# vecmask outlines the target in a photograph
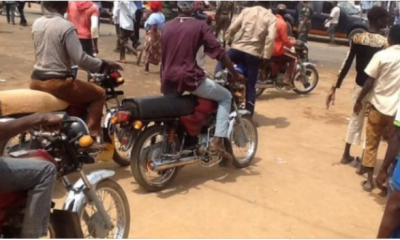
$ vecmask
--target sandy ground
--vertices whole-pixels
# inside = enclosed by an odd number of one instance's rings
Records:
[[[366,194],[361,190],[360,183],[364,178],[356,175],[354,167],[339,165],[349,115],[351,111],[351,90],[353,86],[354,73],[350,73],[344,85],[337,94],[336,106],[327,111],[324,105],[326,93],[335,77],[347,50],[346,46],[328,48],[327,44],[311,42],[311,60],[317,64],[320,75],[320,83],[314,92],[306,96],[300,96],[291,92],[269,90],[257,103],[255,120],[259,125],[259,148],[253,165],[243,170],[214,168],[206,169],[196,165],[184,168],[168,190],[162,192],[150,194],[140,189],[133,179],[129,168],[122,169],[111,163],[101,163],[86,167],[88,171],[96,169],[114,169],[118,172],[114,178],[124,189],[129,199],[131,212],[130,238],[372,238],[376,236],[386,200],[378,196],[378,190]],[[3,15],[0,19],[0,78],[7,82],[0,82],[0,90],[20,88],[27,87],[34,60],[33,49],[29,28],[8,25]],[[158,68],[153,66],[150,75],[141,74],[142,67],[134,66],[135,57],[127,56],[133,63],[125,65],[124,75],[126,82],[123,88],[129,97],[158,94],[159,85]],[[100,57],[116,60],[117,54],[112,51],[116,40],[112,25],[103,24],[101,28],[100,49]],[[57,208],[61,206],[65,194],[58,185],[54,196],[57,202]],[[30,23],[39,16],[37,11],[28,10],[28,19]],[[382,143],[379,156],[382,160],[387,145]],[[209,59],[206,67],[212,70],[215,63]],[[361,149],[358,147],[353,149],[354,154],[360,154]]]

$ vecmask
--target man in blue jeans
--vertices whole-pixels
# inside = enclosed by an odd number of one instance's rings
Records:
[[[211,80],[206,78],[205,72],[198,64],[196,60],[196,56],[201,46],[204,46],[204,53],[210,57],[223,63],[226,68],[230,71],[235,79],[239,80],[243,80],[243,76],[236,72],[231,61],[218,41],[205,21],[195,19],[193,16],[195,10],[193,1],[178,1],[178,7],[180,12],[179,16],[167,22],[163,29],[161,40],[163,54],[162,55],[161,80],[161,90],[163,94],[172,94],[190,92],[195,95],[202,98],[214,100],[218,105],[215,134],[210,146],[211,151],[223,154],[227,154],[224,148],[223,140],[228,138],[229,122],[229,117],[232,101],[232,95],[228,90]]]
[[[227,43],[233,47],[228,51],[228,55],[232,62],[245,68],[246,86],[246,109],[254,114],[256,95],[256,91],[255,87],[257,82],[260,66],[262,59],[270,60],[274,47],[274,42],[276,34],[276,18],[270,10],[269,11],[270,2],[266,1],[260,1],[257,6],[244,9],[232,24],[227,31],[226,35]],[[215,72],[219,72],[223,69],[223,65],[219,63],[216,68]],[[237,40],[233,41],[234,36],[239,32],[239,37]]]
[[[56,168],[54,164],[40,159],[16,159],[0,156],[0,194],[9,192],[20,191],[28,191],[28,198],[22,227],[21,238],[39,238],[47,234],[50,213],[52,193],[57,173]],[[0,142],[6,141],[12,137],[33,127],[38,125],[47,126],[58,126],[61,122],[60,116],[49,114],[34,114],[23,118],[6,122],[0,122]]]

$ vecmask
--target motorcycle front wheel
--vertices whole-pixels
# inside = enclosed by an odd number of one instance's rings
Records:
[[[313,66],[309,65],[307,66],[306,66],[303,72],[301,70],[296,72],[292,83],[294,87],[292,90],[298,94],[307,94],[314,90],[316,87],[319,81],[319,75],[317,69]]]
[[[258,146],[258,136],[257,129],[252,120],[251,116],[242,116],[241,119],[243,126],[243,128],[240,123],[236,122],[232,132],[229,137],[231,144],[233,156],[233,165],[237,168],[244,168],[249,166],[253,160],[255,156]]]
[[[112,222],[114,227],[111,231],[107,231],[104,226],[104,221],[101,215],[98,211],[93,203],[84,202],[80,208],[79,213],[84,238],[95,238],[118,239],[129,238],[130,222],[130,209],[128,200],[126,194],[119,184],[107,178],[96,185],[96,193],[100,201],[103,205]]]
[[[150,169],[149,163],[153,160],[158,159],[164,154],[168,154],[175,155],[179,149],[179,141],[175,138],[173,144],[169,143],[164,133],[164,126],[152,126],[143,131],[136,140],[131,155],[131,169],[134,178],[139,185],[150,192],[156,192],[164,189],[173,181],[177,174],[179,168],[173,168],[162,171],[156,172]],[[165,150],[163,143],[165,140]]]

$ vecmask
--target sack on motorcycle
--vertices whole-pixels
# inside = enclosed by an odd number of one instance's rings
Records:
[[[133,119],[150,120],[174,118],[186,115],[193,113],[195,108],[197,105],[197,100],[191,96],[162,96],[158,97],[146,97],[140,98],[124,99],[122,103],[122,109],[131,113]]]
[[[68,107],[68,103],[57,98],[50,94],[40,91],[33,90],[27,89],[18,89],[16,90],[12,90],[0,91],[0,117],[22,114],[39,113],[51,112],[64,110]]]

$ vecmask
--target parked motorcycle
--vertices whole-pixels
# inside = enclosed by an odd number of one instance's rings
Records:
[[[293,87],[292,90],[298,94],[307,94],[314,90],[318,83],[319,79],[319,75],[315,64],[308,62],[308,48],[307,44],[297,41],[298,42],[293,49],[288,49],[289,51],[292,50],[296,53],[297,59],[297,63],[296,70],[292,77],[291,82]],[[260,97],[266,89],[270,88],[285,89],[285,85],[283,84],[286,73],[288,70],[288,63],[284,61],[277,61],[271,60],[264,72],[267,74],[259,74],[259,78],[257,82],[256,89],[256,96]]]
[[[65,113],[61,115],[63,120],[62,129],[58,132],[46,132],[41,129],[33,129],[29,131],[30,135],[42,145],[35,150],[15,149],[7,155],[16,158],[39,158],[53,163],[57,166],[58,174],[68,193],[67,197],[61,210],[52,210],[49,231],[50,238],[127,238],[129,234],[130,222],[130,212],[128,200],[123,190],[117,183],[110,179],[115,173],[109,170],[100,170],[86,174],[83,169],[83,165],[94,161],[90,155],[89,147],[93,141],[89,134],[86,124],[78,117],[70,117]],[[0,236],[6,238],[18,238],[21,230],[24,211],[27,203],[27,192],[11,192],[0,195]],[[68,175],[78,172],[81,178],[74,185],[70,182]],[[13,118],[2,118],[0,121],[9,121]],[[3,149],[7,142],[0,142]]]
[[[111,116],[116,112],[117,112],[121,104],[119,97],[124,95],[124,91],[117,91],[116,88],[120,86],[125,82],[118,71],[113,71],[107,74],[92,73],[91,76],[90,82],[103,88],[106,92],[106,99],[105,110],[107,114],[104,119],[102,131],[101,142],[107,146],[106,150],[100,151],[98,150],[91,153],[97,161],[108,161],[112,158],[115,162],[121,166],[128,166],[130,163],[129,159],[132,143],[127,141],[127,136],[129,136],[129,128],[124,128],[122,131],[110,123]],[[0,148],[0,153],[7,154],[11,151],[13,146],[19,146],[30,143],[31,145],[29,133],[27,132],[19,135],[11,139],[8,144]],[[67,115],[79,117],[81,119],[85,119],[88,111],[88,105],[84,104],[80,105],[71,105],[66,109]],[[76,66],[73,70],[73,76],[76,76],[78,70]]]
[[[133,176],[139,185],[149,191],[153,192],[163,190],[174,179],[181,167],[197,163],[204,167],[211,167],[217,164],[231,163],[237,168],[243,168],[250,165],[256,153],[258,142],[257,130],[252,121],[249,111],[237,107],[244,102],[244,87],[242,83],[234,81],[230,74],[225,70],[216,75],[216,82],[230,91],[233,95],[232,108],[229,118],[229,140],[224,143],[227,150],[234,158],[230,160],[218,154],[214,155],[210,151],[210,142],[214,135],[216,120],[217,104],[211,100],[199,98],[193,95],[152,97],[143,98],[123,99],[121,111],[115,114],[114,121],[119,124],[121,128],[134,126],[135,131],[131,131],[135,140],[131,157],[131,167]]]

